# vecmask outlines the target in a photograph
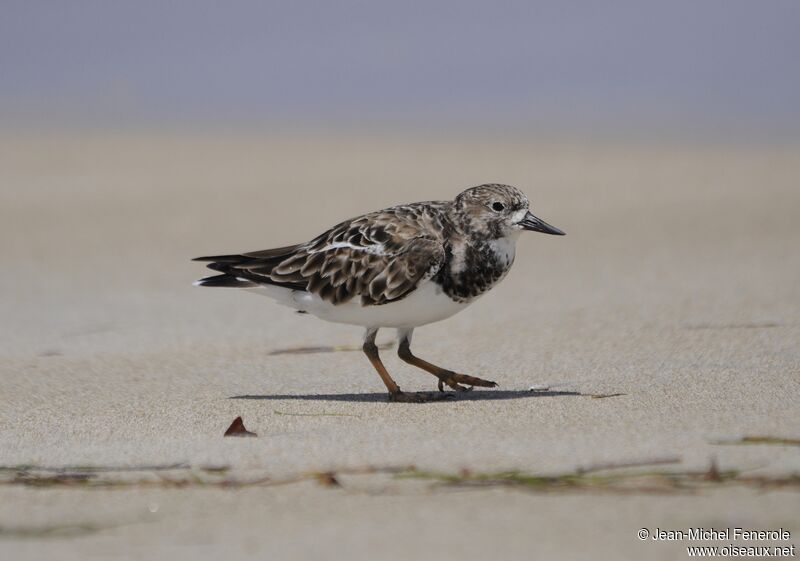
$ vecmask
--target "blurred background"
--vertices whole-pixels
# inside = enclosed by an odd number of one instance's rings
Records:
[[[616,134],[633,131],[656,135],[681,132],[739,134],[796,133],[800,122],[800,73],[798,69],[800,5],[792,0],[757,2],[730,0],[651,2],[520,1],[296,2],[235,1],[223,4],[212,0],[110,3],[99,0],[76,0],[68,3],[7,0],[0,21],[0,117],[7,126],[68,124],[90,126],[151,125],[337,128],[343,126],[412,128],[466,127],[475,131],[530,133],[571,131]]]

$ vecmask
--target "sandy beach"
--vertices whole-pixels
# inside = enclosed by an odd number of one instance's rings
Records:
[[[784,439],[800,439],[800,146],[786,143],[620,140],[335,133],[5,131],[0,136],[0,392],[0,553],[2,559],[437,559],[685,559],[687,543],[639,540],[640,528],[738,527],[788,530],[800,542],[799,488],[800,447]],[[206,270],[191,257],[261,249],[304,241],[344,218],[402,202],[450,198],[466,187],[490,181],[514,184],[528,193],[534,213],[568,233],[564,239],[532,234],[520,240],[514,269],[503,283],[462,314],[415,332],[415,352],[432,362],[497,381],[501,387],[430,404],[387,404],[383,384],[358,349],[361,330],[304,317],[258,296],[190,286]],[[435,390],[435,378],[401,363],[390,349],[383,352],[387,366],[404,391]],[[563,476],[584,472],[633,475],[608,488],[580,478],[573,487],[557,485]],[[550,476],[554,484],[530,485],[488,475],[511,471]],[[686,473],[686,485],[637,478],[643,470]],[[257,438],[222,438],[223,431],[239,415]],[[259,481],[264,485],[205,485],[210,481]],[[55,476],[79,472],[87,480],[70,484]],[[394,333],[383,332],[378,342],[390,344]]]

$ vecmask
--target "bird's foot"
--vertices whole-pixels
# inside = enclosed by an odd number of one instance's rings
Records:
[[[416,403],[424,403],[434,401],[441,401],[455,397],[455,394],[451,393],[415,392],[407,392],[397,391],[397,392],[389,394],[389,402]]]
[[[467,375],[459,374],[452,372],[448,372],[448,373],[439,377],[438,388],[440,392],[444,392],[444,386],[445,384],[456,391],[461,392],[471,391],[474,386],[489,387],[495,387],[497,386],[496,382],[484,380],[483,379]],[[467,384],[465,386],[460,384]]]

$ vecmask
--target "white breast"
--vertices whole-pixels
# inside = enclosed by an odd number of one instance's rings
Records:
[[[343,304],[335,305],[320,299],[317,295],[296,291],[294,298],[300,308],[324,320],[368,327],[415,327],[446,319],[466,308],[468,304],[455,302],[442,291],[440,286],[432,281],[424,281],[412,292],[401,300],[382,305],[362,306],[359,299],[355,298]]]
[[[506,267],[510,267],[513,263],[515,258],[515,252],[517,236],[502,238],[490,241],[489,244],[500,262],[504,264]]]

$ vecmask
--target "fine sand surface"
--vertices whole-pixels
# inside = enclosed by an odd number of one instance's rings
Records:
[[[183,464],[190,470],[103,475],[124,484],[143,477],[149,484],[116,487],[0,485],[0,559],[437,559],[685,559],[685,543],[640,542],[639,528],[733,527],[790,529],[795,544],[800,531],[798,485],[758,488],[733,482],[680,489],[620,490],[451,486],[385,474],[338,474],[339,488],[311,480],[277,486],[169,488],[161,478],[290,479],[305,472],[414,465],[420,470],[475,474],[511,470],[556,476],[598,464],[678,460],[644,470],[708,471],[713,458],[719,470],[777,479],[800,471],[800,447],[777,443],[722,445],[749,436],[800,439],[800,147],[786,144],[578,141],[365,134],[2,133],[0,144],[0,465],[129,467]],[[205,270],[193,256],[260,249],[307,240],[341,219],[395,203],[452,197],[462,188],[488,181],[510,182],[528,192],[535,214],[568,232],[563,238],[531,234],[520,239],[514,270],[501,285],[461,315],[416,331],[414,351],[432,362],[495,380],[501,387],[429,404],[387,404],[381,381],[360,352],[278,353],[299,347],[357,347],[361,330],[298,315],[259,296],[190,286]],[[403,364],[387,349],[386,364],[405,391],[436,389],[434,377]],[[239,415],[258,438],[222,438],[225,428]],[[207,466],[229,466],[225,476],[201,471]],[[6,469],[0,481],[19,477]]]

